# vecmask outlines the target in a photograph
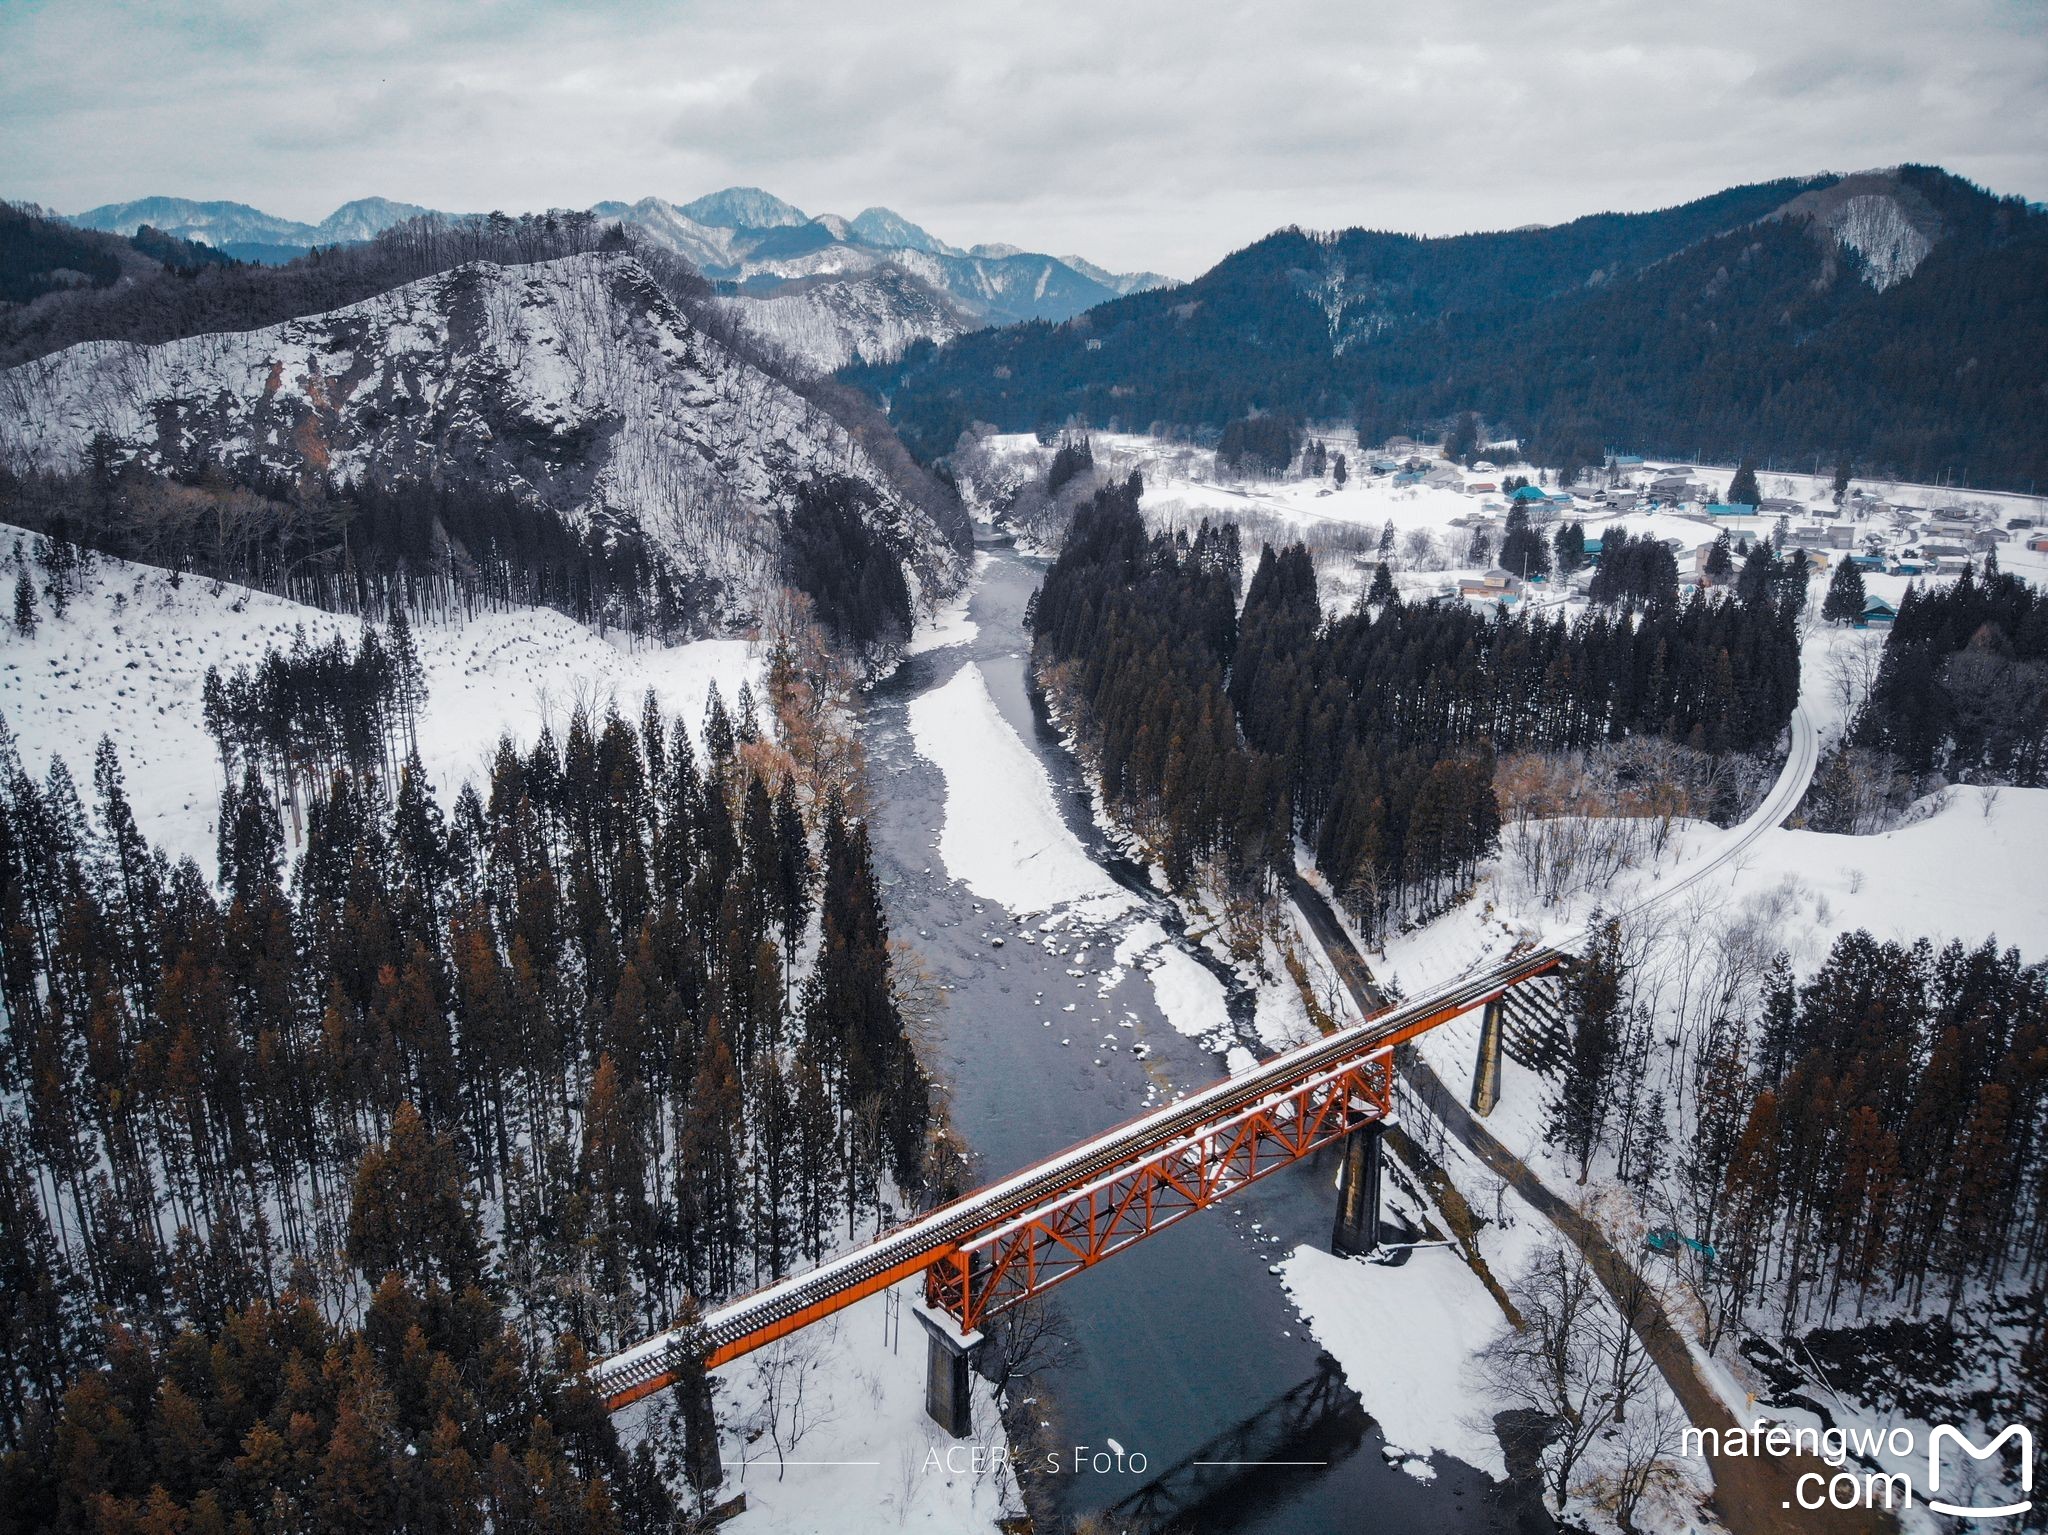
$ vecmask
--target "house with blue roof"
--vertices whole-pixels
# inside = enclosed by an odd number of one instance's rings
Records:
[[[1897,610],[1893,605],[1879,597],[1871,596],[1865,602],[1862,615],[1857,624],[1858,628],[1879,627],[1888,627],[1896,620]]]

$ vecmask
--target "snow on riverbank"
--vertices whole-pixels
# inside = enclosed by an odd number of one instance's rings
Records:
[[[907,715],[916,751],[939,768],[947,788],[939,850],[949,876],[986,901],[994,901],[1018,916],[1046,914],[1058,908],[1081,906],[1092,920],[1105,920],[1136,903],[1089,856],[1061,816],[1044,769],[1003,718],[978,667],[970,661],[947,682],[912,699]]]
[[[1317,1338],[1345,1370],[1346,1379],[1392,1444],[1419,1455],[1438,1450],[1501,1480],[1507,1473],[1497,1438],[1485,1424],[1485,1409],[1465,1378],[1470,1362],[1502,1325],[1502,1313],[1454,1248],[1431,1247],[1414,1250],[1403,1266],[1368,1264],[1302,1245],[1282,1263],[1284,1285]]]
[[[974,589],[971,580],[953,597],[940,604],[933,615],[917,627],[904,651],[905,658],[970,642],[978,636],[980,626],[967,615]],[[983,550],[976,553],[974,567],[977,575],[986,565],[991,557]]]

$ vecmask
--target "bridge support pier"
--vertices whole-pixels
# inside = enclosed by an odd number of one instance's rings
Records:
[[[690,1486],[701,1493],[711,1492],[723,1484],[723,1474],[717,1424],[708,1372],[697,1370],[693,1381],[677,1383],[682,1400],[685,1453],[685,1476]]]
[[[911,1308],[928,1336],[926,1404],[927,1415],[956,1440],[971,1435],[972,1382],[970,1369],[972,1354],[985,1339],[980,1331],[963,1335],[955,1332],[951,1319],[920,1304]]]
[[[1338,1192],[1338,1205],[1331,1250],[1340,1257],[1376,1252],[1378,1244],[1383,1123],[1376,1120],[1351,1132],[1342,1142]]]
[[[1499,1102],[1503,1047],[1505,998],[1497,998],[1485,1004],[1470,1098],[1470,1108],[1478,1115],[1486,1117]]]

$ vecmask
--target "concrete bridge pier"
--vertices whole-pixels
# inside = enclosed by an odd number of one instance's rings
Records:
[[[986,1338],[980,1331],[962,1334],[955,1330],[952,1319],[917,1303],[911,1307],[928,1338],[926,1409],[932,1420],[957,1440],[971,1435],[972,1376],[971,1369],[972,1354]]]
[[[1505,1008],[1505,997],[1499,997],[1485,1004],[1470,1097],[1470,1109],[1480,1116],[1487,1116],[1500,1100]]]
[[[1339,1256],[1367,1254],[1377,1251],[1382,1167],[1383,1122],[1375,1120],[1351,1132],[1341,1143],[1341,1159],[1338,1186],[1338,1206],[1332,1240],[1332,1252]]]
[[[723,1484],[722,1462],[710,1378],[706,1371],[697,1370],[692,1380],[676,1382],[683,1413],[685,1475],[690,1487],[707,1494]]]

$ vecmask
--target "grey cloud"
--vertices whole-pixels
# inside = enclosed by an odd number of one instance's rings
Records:
[[[1560,219],[1601,208],[1663,205],[1746,179],[1918,159],[1938,162],[2004,190],[2048,196],[2048,33],[2040,0],[1715,1],[1562,0],[1507,6],[1481,0],[1132,4],[741,0],[564,6],[528,0],[422,6],[379,0],[344,6],[301,0],[39,5],[0,5],[0,142],[7,143],[5,191],[69,209],[155,192],[240,199],[310,220],[367,192],[450,208],[547,206],[656,193],[680,200],[731,182],[761,184],[813,211],[886,203],[955,241],[998,240],[1190,274],[1283,222],[1446,231]]]

